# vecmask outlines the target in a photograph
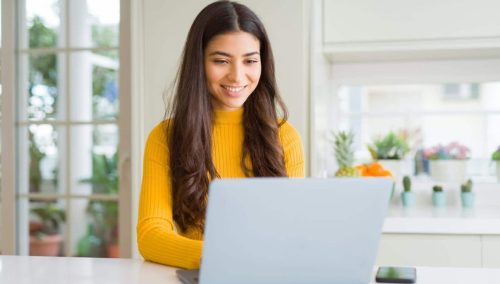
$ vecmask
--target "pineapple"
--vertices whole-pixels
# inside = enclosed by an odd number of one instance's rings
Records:
[[[334,140],[335,155],[339,169],[334,175],[340,177],[356,177],[360,176],[359,170],[353,167],[354,154],[352,148],[353,141],[354,135],[351,131],[347,132],[343,131],[338,131],[340,132],[334,133]]]

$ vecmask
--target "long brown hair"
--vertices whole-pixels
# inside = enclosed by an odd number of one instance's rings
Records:
[[[262,22],[248,7],[234,2],[218,1],[207,6],[197,15],[189,31],[182,55],[182,59],[175,82],[173,101],[167,114],[171,119],[167,122],[168,141],[170,152],[170,173],[172,182],[173,208],[173,218],[180,229],[184,232],[191,227],[197,228],[203,231],[209,182],[219,176],[212,160],[212,141],[213,113],[212,98],[208,90],[204,69],[204,50],[211,39],[217,35],[235,31],[243,31],[254,35],[260,42],[260,51],[262,68],[260,80],[256,88],[244,104],[243,120],[244,134],[242,168],[246,176],[286,176],[283,152],[278,135],[278,129],[287,119],[287,110],[278,92],[275,76],[274,61],[270,43]],[[282,118],[278,123],[277,106],[281,109]],[[246,159],[250,159],[251,166],[247,167]]]

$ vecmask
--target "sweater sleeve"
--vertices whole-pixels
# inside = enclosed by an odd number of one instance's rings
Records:
[[[286,122],[280,127],[279,134],[280,139],[283,146],[285,163],[286,170],[289,177],[294,177],[299,178],[305,176],[304,161],[304,154],[302,142],[300,136],[298,132],[289,122]]]
[[[167,265],[190,269],[199,268],[202,251],[203,242],[200,240],[194,240],[180,235],[176,232],[172,215],[172,204],[171,185],[169,165],[169,153],[166,138],[164,124],[159,124],[150,134],[146,143],[144,158],[142,186],[140,195],[139,208],[139,214],[137,228],[137,240],[140,253],[147,260]]]

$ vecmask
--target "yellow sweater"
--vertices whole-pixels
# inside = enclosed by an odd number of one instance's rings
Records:
[[[168,265],[191,269],[199,268],[203,243],[203,234],[198,230],[192,229],[183,234],[177,230],[172,217],[172,206],[171,183],[169,173],[169,151],[166,136],[165,122],[162,122],[153,129],[148,137],[145,149],[142,186],[139,207],[139,216],[137,228],[137,238],[139,250],[143,257],[147,260]],[[235,111],[216,111],[215,118],[215,124],[212,135],[212,155],[214,164],[221,178],[230,178],[245,177],[240,165],[242,156],[243,130],[242,122],[243,108]],[[279,128],[279,138],[284,150],[285,167],[289,177],[304,177],[304,161],[302,144],[299,134],[288,122]]]

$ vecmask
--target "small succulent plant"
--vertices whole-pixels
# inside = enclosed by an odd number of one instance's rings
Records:
[[[403,179],[403,186],[404,192],[411,192],[411,180],[409,176],[404,176]]]
[[[466,182],[461,185],[461,192],[465,193],[466,192],[472,192],[472,190],[473,184],[471,179],[468,179]]]
[[[435,187],[434,185],[432,189],[433,191],[434,192],[443,192],[443,187],[439,185],[435,185]]]

